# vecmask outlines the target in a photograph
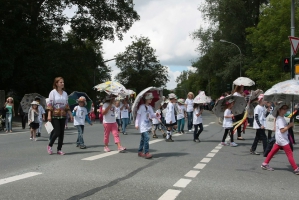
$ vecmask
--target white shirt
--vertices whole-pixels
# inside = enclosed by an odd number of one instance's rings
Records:
[[[176,122],[175,117],[174,111],[174,107],[173,103],[169,102],[166,109],[167,109],[166,115],[165,119],[167,124],[171,124],[175,123]],[[170,122],[171,120],[171,123]]]
[[[153,118],[152,121],[153,124],[160,124],[160,120],[159,122],[158,118]]]
[[[240,93],[236,92],[232,95],[234,96],[238,96],[243,97]]]
[[[254,122],[253,127],[254,129],[258,129],[262,128],[257,124],[255,117],[257,113],[258,115],[258,119],[261,125],[265,127],[266,125],[266,111],[264,106],[257,105],[254,110]]]
[[[286,133],[281,133],[280,129],[281,129],[287,126],[287,123],[285,119],[283,118],[285,117],[278,116],[276,119],[276,130],[275,134],[276,144],[278,144],[280,146],[284,146],[289,144],[288,133],[288,131],[284,132]]]
[[[129,108],[127,109],[124,107],[121,111],[121,118],[129,118]],[[129,106],[127,103],[128,107],[129,107]],[[121,108],[123,106],[122,104]]]
[[[121,117],[120,105],[119,107],[116,107],[115,105],[115,115],[116,119],[120,119]]]
[[[193,115],[193,124],[195,125],[203,123],[202,122],[202,115],[201,114],[198,116],[196,115],[200,113],[200,108],[196,108],[195,110],[194,108]]]
[[[68,96],[66,92],[64,90],[61,96],[59,93],[55,90],[57,89],[54,89],[50,92],[49,97],[49,105],[53,107],[55,109],[65,109],[65,108],[68,104]]]
[[[85,119],[87,114],[88,115],[87,109],[84,107],[77,106],[73,109],[75,110],[75,108],[77,108],[76,113],[76,115],[74,117],[74,123],[75,127],[77,125],[84,125],[85,123]]]
[[[140,132],[141,133],[146,132],[151,130],[152,123],[151,123],[150,119],[155,117],[155,114],[151,106],[146,106],[143,104],[142,106],[141,104],[137,112],[137,115],[140,114],[139,124],[138,124]]]
[[[185,105],[179,105],[178,107],[177,120],[183,119],[185,117],[184,113],[186,112],[186,108]]]
[[[232,128],[233,126],[233,119],[231,118],[227,118],[224,116],[228,116],[232,115],[232,111],[230,109],[226,109],[224,113],[223,127],[226,128]]]
[[[187,106],[186,112],[192,112],[194,110],[193,107],[193,99],[188,99],[188,97],[185,101],[185,103]]]
[[[115,111],[115,107],[113,104],[110,109],[106,114],[106,115],[103,116],[103,123],[116,123]],[[102,112],[106,111],[105,110],[109,105],[109,103],[104,103],[103,107],[103,111]]]

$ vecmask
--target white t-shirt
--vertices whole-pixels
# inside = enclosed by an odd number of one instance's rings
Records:
[[[115,107],[113,104],[110,109],[106,114],[106,115],[103,116],[103,123],[116,123],[115,111]],[[109,105],[109,103],[104,103],[103,108],[102,106],[103,110],[102,112],[106,111],[105,110]]]
[[[188,99],[188,97],[185,101],[185,103],[187,106],[186,112],[192,112],[194,110],[193,107],[193,99]]]
[[[257,124],[255,117],[256,114],[258,114],[258,119],[261,125],[265,127],[266,125],[266,111],[264,106],[257,105],[254,110],[254,122],[253,127],[254,129],[258,129],[262,128]]]
[[[116,119],[120,119],[121,117],[121,115],[120,106],[116,107],[115,105],[115,115]]]
[[[178,108],[177,120],[183,119],[185,117],[184,113],[186,112],[186,108],[185,105],[179,105]]]
[[[129,108],[127,109],[124,107],[121,111],[121,118],[129,118]],[[123,106],[122,104],[121,108]],[[129,105],[128,104],[128,106],[129,106]]]
[[[283,118],[285,117],[278,116],[276,119],[276,130],[275,134],[276,144],[278,144],[280,146],[284,146],[289,144],[288,133],[288,131],[284,132],[286,133],[281,133],[280,129],[281,129],[287,126],[287,123],[285,119]]]
[[[75,127],[77,125],[84,125],[85,123],[85,119],[87,114],[88,115],[87,109],[84,107],[77,106],[73,109],[77,108],[76,113],[76,115],[74,117],[74,123]]]
[[[49,105],[51,106],[55,109],[65,109],[65,108],[68,104],[68,96],[66,92],[64,90],[61,96],[60,94],[59,94],[56,89],[54,89],[50,92],[49,97],[49,102],[48,107]]]
[[[195,125],[203,123],[202,122],[202,115],[196,116],[196,115],[200,113],[200,108],[196,108],[195,110],[194,108],[193,115],[193,124]]]
[[[232,111],[230,109],[226,109],[224,113],[223,127],[226,128],[232,128],[233,126],[233,119],[231,118],[225,118],[225,116],[229,116],[232,115]]]
[[[153,124],[160,124],[160,123],[158,119],[159,118],[153,118],[152,121]]]
[[[167,111],[165,119],[167,124],[170,124],[170,120],[171,121],[171,125],[172,124],[176,122],[175,118],[174,109],[174,104],[170,102],[169,102],[166,109],[167,109]]]
[[[140,132],[141,133],[146,132],[151,130],[151,128],[152,124],[150,119],[155,117],[155,114],[151,106],[146,106],[143,104],[142,106],[141,104],[137,112],[137,115],[140,114],[139,124],[138,124]]]
[[[236,92],[232,95],[234,96],[238,96],[243,97],[240,93]]]

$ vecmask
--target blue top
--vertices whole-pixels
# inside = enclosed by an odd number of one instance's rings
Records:
[[[12,114],[12,109],[13,107],[9,105],[6,105],[6,107],[8,110],[8,112],[6,113]]]

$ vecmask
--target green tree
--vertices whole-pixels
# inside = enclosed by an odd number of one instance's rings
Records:
[[[142,37],[134,37],[131,45],[127,46],[125,51],[117,55],[116,65],[121,71],[115,78],[126,87],[129,88],[136,88],[137,93],[150,86],[160,87],[164,87],[168,80],[168,74],[166,66],[161,65],[155,54],[155,50],[150,46],[150,42],[149,38],[141,36]]]

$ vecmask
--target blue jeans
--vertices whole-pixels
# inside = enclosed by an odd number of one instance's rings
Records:
[[[124,118],[120,119],[122,120],[122,132],[125,133],[126,129],[127,126],[129,122],[129,118]]]
[[[84,132],[84,125],[76,125],[76,127],[78,131],[77,145],[79,145],[83,146],[84,144],[83,134]]]
[[[178,131],[180,132],[184,131],[185,122],[185,118],[184,118],[177,120],[178,127]]]
[[[12,131],[12,113],[6,113],[6,117],[5,122],[6,130],[8,131]]]
[[[146,132],[141,133],[141,137],[140,144],[138,151],[139,152],[143,152],[143,148],[144,150],[144,154],[148,153],[149,151],[149,138],[150,140],[149,136],[149,132],[148,131]]]
[[[121,124],[121,119],[116,119],[116,120],[118,127],[118,132],[120,130]]]
[[[129,113],[129,117],[128,124],[131,124],[131,116],[132,116],[130,111]]]
[[[193,125],[193,112],[187,112],[188,124],[188,130],[191,130]]]

